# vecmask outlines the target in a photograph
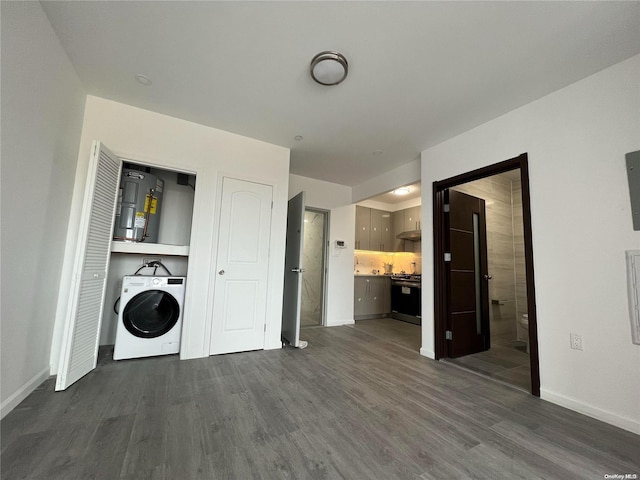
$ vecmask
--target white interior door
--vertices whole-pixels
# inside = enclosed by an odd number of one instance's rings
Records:
[[[267,297],[268,263],[270,240],[272,200],[272,186],[225,177],[223,180],[219,224],[218,251],[215,264],[215,284],[214,289],[212,331],[210,354],[218,354],[260,349],[264,348]]]
[[[300,347],[300,318],[303,263],[304,221],[305,209],[305,192],[301,192],[288,201],[284,284],[283,314],[282,321],[282,338],[295,347]]]
[[[96,367],[100,330],[109,260],[116,201],[121,172],[121,161],[105,147],[97,141],[92,146],[82,211],[78,228],[78,241],[69,296],[59,368],[56,381],[56,390],[64,390]]]

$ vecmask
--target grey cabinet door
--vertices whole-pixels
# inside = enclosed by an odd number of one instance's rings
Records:
[[[394,251],[394,245],[392,231],[392,216],[391,212],[382,211],[381,218],[381,246],[380,250],[386,252],[390,252]]]
[[[369,246],[371,250],[378,251],[382,251],[382,216],[384,212],[380,210],[375,209],[371,209],[371,218],[370,241]]]
[[[393,212],[392,217],[392,226],[393,224],[392,233],[392,251],[397,252],[404,252],[404,245],[405,241],[396,237],[405,230],[404,227],[404,210]]]
[[[370,250],[370,240],[371,218],[371,209],[366,207],[356,206],[356,221],[355,244],[355,249],[364,250]]]
[[[354,317],[359,317],[365,315],[368,309],[367,303],[368,303],[367,295],[368,285],[366,277],[360,277],[356,276],[354,279]]]
[[[404,214],[404,221],[405,231],[418,230],[418,220],[419,212],[417,211],[418,207],[412,207],[407,209],[403,210]]]
[[[371,314],[378,316],[382,316],[390,313],[390,278],[382,276],[378,277],[370,277],[370,290]]]

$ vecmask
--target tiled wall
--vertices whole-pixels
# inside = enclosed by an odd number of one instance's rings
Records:
[[[522,314],[527,314],[527,299],[526,276],[524,237],[521,181],[519,180],[512,182],[513,221],[514,243],[515,270],[516,290],[516,301],[517,317],[520,318]],[[520,329],[518,331],[519,340],[526,340],[523,336],[528,334]]]
[[[301,325],[318,325],[322,323],[322,314],[323,262],[325,215],[321,213],[306,211],[305,214],[304,233],[303,256],[303,265],[304,271],[302,277],[301,308]]]
[[[517,317],[526,311],[526,289],[524,271],[524,239],[522,231],[522,212],[521,189],[519,175],[513,171],[454,187],[455,190],[484,199],[486,203],[486,211],[488,270],[492,278],[489,284],[491,340],[493,344],[508,343],[517,338]]]
[[[392,253],[356,250],[354,257],[354,273],[366,274],[377,273],[381,274],[388,273],[384,264],[391,264],[392,268],[390,273],[421,273],[421,254],[417,253],[400,252]]]

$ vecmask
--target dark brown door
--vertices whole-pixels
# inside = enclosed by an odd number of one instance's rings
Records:
[[[445,190],[445,203],[449,205],[449,212],[445,214],[446,236],[445,241],[446,255],[450,253],[450,260],[445,256],[448,298],[447,307],[448,312],[447,341],[449,357],[458,357],[487,350],[490,346],[488,283],[486,236],[485,202],[481,199],[452,190]]]

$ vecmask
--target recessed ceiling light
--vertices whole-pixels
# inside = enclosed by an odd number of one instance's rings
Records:
[[[410,193],[410,189],[407,187],[402,187],[393,191],[392,193],[396,195],[405,195],[409,193]]]
[[[313,57],[310,66],[310,73],[314,81],[322,85],[330,86],[339,84],[346,78],[348,71],[348,63],[346,59],[341,53],[333,51],[324,51]]]
[[[299,141],[303,140],[303,136],[299,135],[296,135],[294,138],[294,140]]]
[[[136,81],[141,84],[145,86],[149,86],[152,84],[152,80],[148,77],[146,75],[140,74],[136,74],[135,77]]]

